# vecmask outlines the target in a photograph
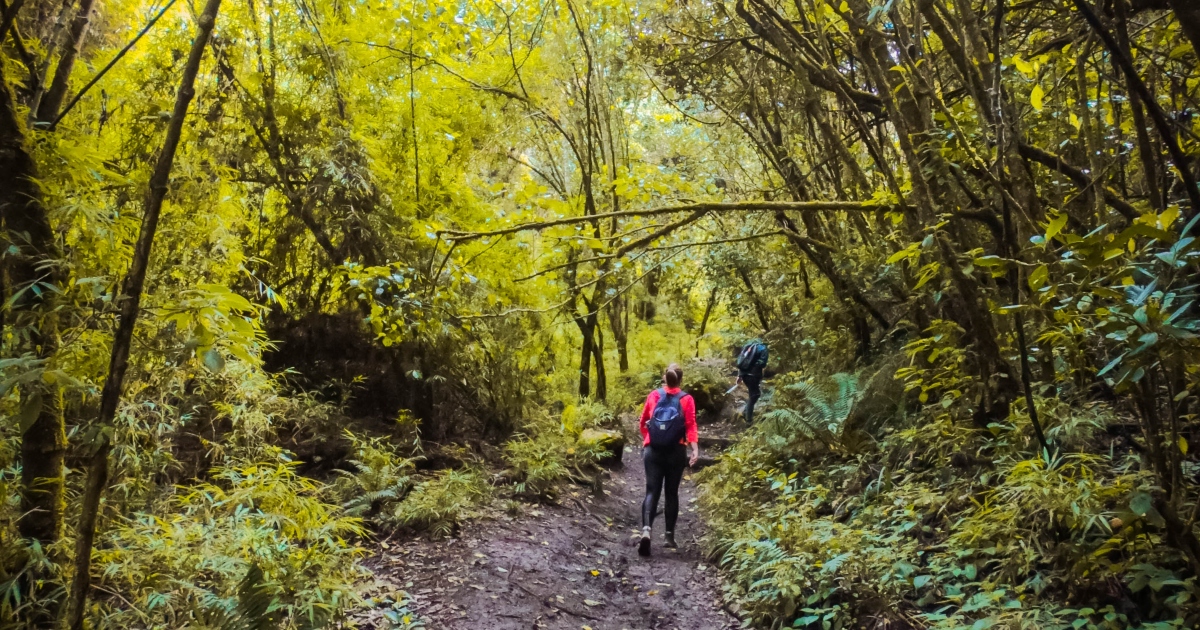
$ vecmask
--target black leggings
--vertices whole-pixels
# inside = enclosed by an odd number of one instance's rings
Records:
[[[657,509],[660,493],[665,485],[666,492],[665,505],[665,523],[667,532],[674,532],[679,508],[678,490],[687,462],[687,455],[685,446],[681,444],[673,447],[659,448],[648,446],[643,449],[646,481],[646,494],[642,507],[642,526],[651,526]]]
[[[760,388],[762,377],[761,375],[745,375],[741,377],[748,391],[748,398],[745,409],[745,419],[748,424],[753,423],[753,414],[755,406],[761,395],[761,388]]]

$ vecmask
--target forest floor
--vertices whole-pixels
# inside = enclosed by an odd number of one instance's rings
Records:
[[[662,548],[662,516],[655,521],[653,556],[639,557],[635,548],[640,532],[640,505],[644,492],[644,473],[639,446],[627,446],[623,454],[624,465],[610,470],[604,484],[604,497],[595,497],[588,488],[567,487],[554,505],[525,505],[522,515],[512,516],[498,511],[464,524],[457,537],[436,542],[420,538],[378,543],[367,563],[375,575],[377,592],[405,591],[410,599],[409,608],[432,630],[536,630],[543,629],[640,630],[717,630],[741,626],[722,606],[718,571],[704,556],[699,542],[703,529],[694,500],[693,470],[688,470],[682,483],[677,531],[678,551]],[[709,434],[720,432],[721,427],[710,427]]]

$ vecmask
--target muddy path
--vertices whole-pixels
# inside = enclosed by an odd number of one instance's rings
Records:
[[[644,492],[644,473],[638,445],[625,449],[622,466],[611,470],[604,484],[605,497],[594,497],[588,488],[567,487],[556,505],[526,506],[517,516],[497,512],[465,524],[457,537],[441,541],[415,539],[380,543],[368,562],[383,590],[390,588],[406,591],[411,599],[409,606],[431,630],[536,630],[541,629],[644,630],[650,629],[717,630],[740,626],[722,607],[719,578],[715,567],[704,558],[699,542],[703,526],[695,509],[692,469],[686,473],[681,489],[681,508],[677,528],[678,551],[662,548],[662,516],[655,523],[653,556],[640,558],[635,547],[640,529],[640,502]]]

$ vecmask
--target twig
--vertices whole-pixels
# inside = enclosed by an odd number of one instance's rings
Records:
[[[170,0],[137,34],[130,42],[117,53],[115,57],[92,78],[72,99],[67,105],[49,125],[50,130],[55,129],[57,125],[72,109],[91,88],[135,45],[176,2],[176,0]]]

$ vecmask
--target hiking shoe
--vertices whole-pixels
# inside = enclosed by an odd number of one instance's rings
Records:
[[[642,537],[641,538],[638,545],[638,552],[640,556],[647,557],[651,555],[651,548],[650,527],[643,527]]]
[[[671,549],[677,549],[678,546],[675,540],[673,532],[665,532],[665,538],[664,547]]]

